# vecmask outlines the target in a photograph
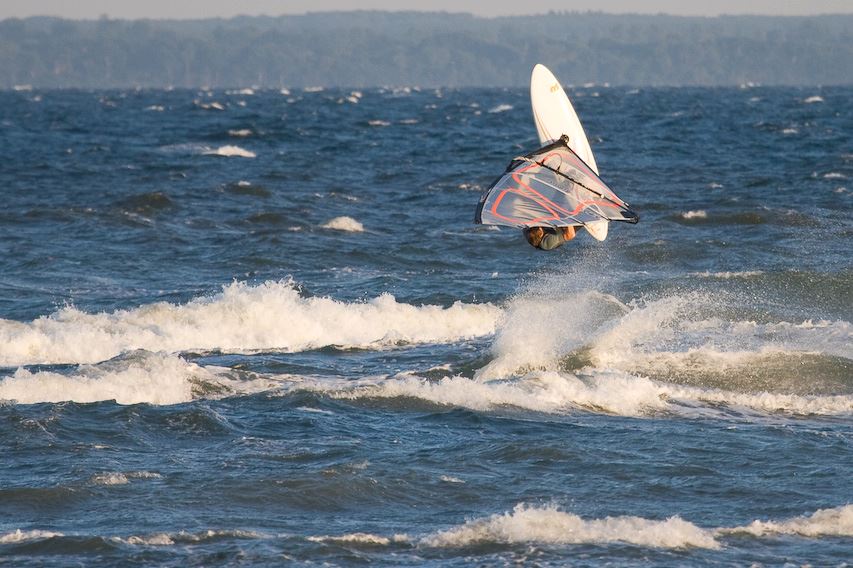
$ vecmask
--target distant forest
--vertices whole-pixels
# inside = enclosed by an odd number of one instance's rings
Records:
[[[115,20],[75,21],[44,17],[0,20],[0,89],[21,85],[68,88],[243,86],[277,87],[322,86],[365,87],[391,85],[449,86],[518,86],[526,83],[533,63],[543,62],[567,82],[642,86],[665,85],[734,85],[751,82],[767,85],[828,85],[853,83],[853,15],[797,17],[731,16],[708,18],[655,15],[612,15],[600,13],[551,13],[539,16],[482,18],[464,14],[360,11],[273,17],[245,17],[183,21],[159,20]]]

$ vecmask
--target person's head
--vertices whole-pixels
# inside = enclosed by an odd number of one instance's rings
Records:
[[[523,233],[528,242],[531,246],[538,247],[544,237],[545,233],[543,227],[529,227],[524,229]]]

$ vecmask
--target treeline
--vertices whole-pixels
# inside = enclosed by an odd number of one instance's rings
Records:
[[[399,12],[338,12],[276,17],[245,17],[188,21],[122,20],[73,21],[54,18],[7,19],[0,22],[0,89],[26,84],[36,87],[81,88],[143,87],[328,86],[359,87],[389,85],[454,86],[516,86],[526,84],[533,63],[544,62],[566,81],[638,85],[734,85],[749,82],[771,85],[853,84],[853,15],[799,17],[729,16],[710,18],[579,13],[552,13],[539,16],[483,18],[462,14]]]

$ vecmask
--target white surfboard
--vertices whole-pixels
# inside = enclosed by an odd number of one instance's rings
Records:
[[[541,64],[537,64],[534,68],[531,77],[530,91],[533,114],[540,142],[544,145],[557,140],[564,135],[568,136],[570,148],[598,174],[598,169],[590,146],[580,121],[563,88],[551,71]],[[591,236],[600,241],[606,239],[609,223],[606,219],[589,223],[584,226]]]

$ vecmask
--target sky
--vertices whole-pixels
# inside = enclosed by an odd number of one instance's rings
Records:
[[[239,15],[267,15],[298,14],[310,11],[351,10],[403,10],[467,12],[480,16],[499,16],[546,13],[551,10],[560,11],[582,11],[591,10],[615,13],[663,13],[697,16],[713,16],[721,14],[748,14],[803,15],[837,13],[853,13],[853,0],[648,0],[642,2],[627,0],[494,0],[487,2],[480,0],[361,0],[355,3],[338,0],[144,0],[0,0],[0,19],[41,15],[47,15],[78,19],[95,19],[103,15],[119,19],[150,18],[154,19],[227,18]]]

